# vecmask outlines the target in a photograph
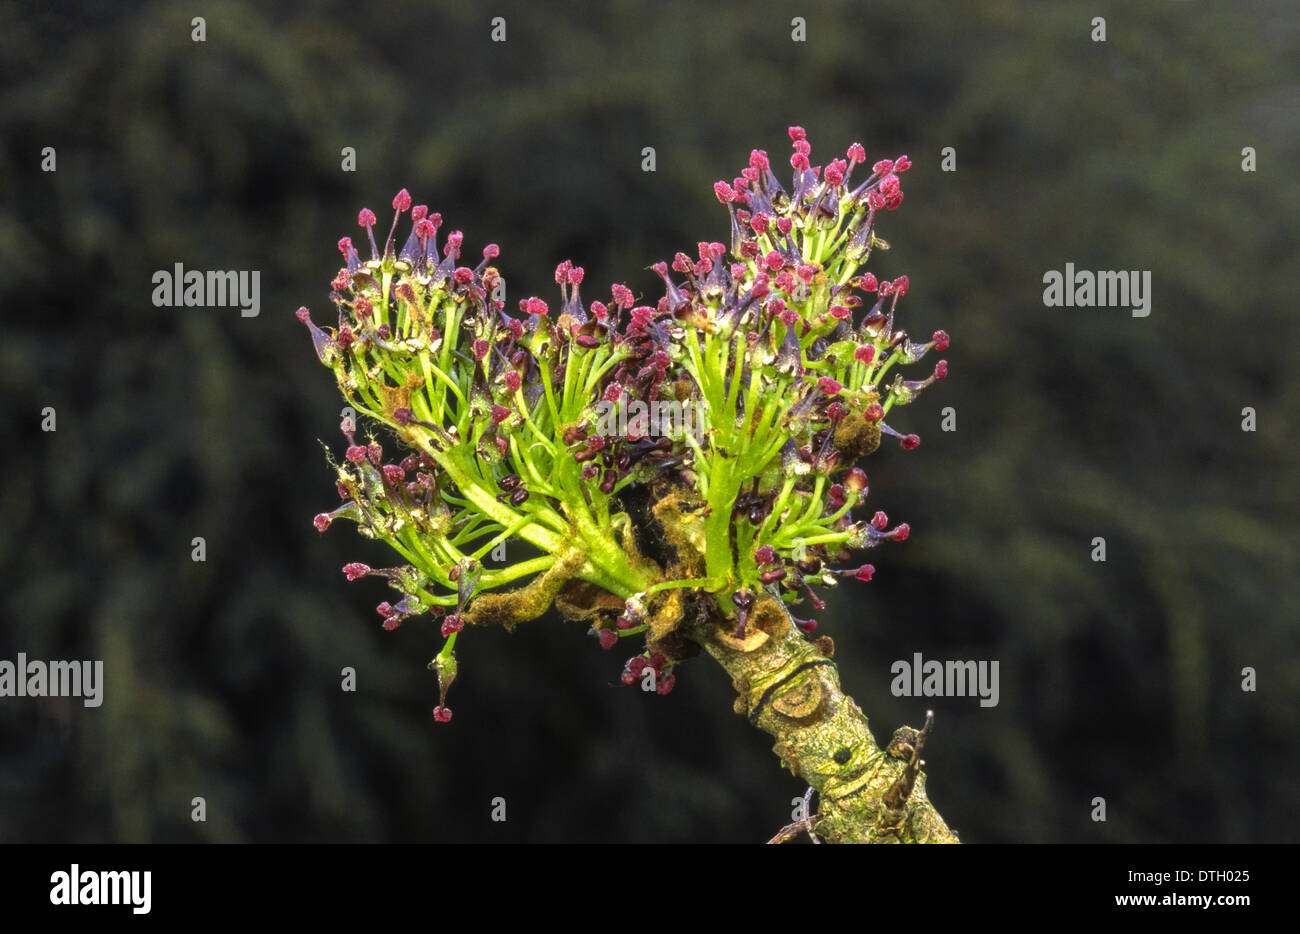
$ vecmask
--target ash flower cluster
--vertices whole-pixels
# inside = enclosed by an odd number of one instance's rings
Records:
[[[894,325],[898,301],[908,292],[908,277],[882,280],[864,269],[873,249],[888,248],[875,232],[879,217],[901,205],[907,156],[876,161],[856,185],[849,179],[867,158],[860,144],[823,166],[813,166],[804,130],[792,126],[791,187],[778,183],[766,153],[755,149],[739,177],[713,185],[730,218],[730,243],[707,242],[654,266],[664,293],[648,304],[617,283],[606,300],[582,301],[584,270],[567,261],[556,267],[557,307],[536,296],[519,302],[517,314],[499,299],[498,247],[489,243],[474,266],[463,263],[464,235],[454,230],[438,243],[443,219],[402,191],[393,199],[394,219],[381,249],[371,210],[359,213],[371,256],[363,261],[349,237],[338,242],[344,263],[331,285],[338,322],[321,329],[303,308],[298,314],[351,406],[395,435],[405,449],[389,461],[376,438],[360,439],[350,419],[341,426],[348,444],[338,471],[339,508],[314,520],[321,531],[341,517],[391,546],[406,563],[393,569],[346,565],[347,577],[383,576],[403,597],[377,607],[386,629],[425,612],[440,618],[446,644],[433,663],[443,688],[437,719],[450,719],[445,690],[456,674],[455,643],[467,622],[515,624],[556,604],[568,615],[588,619],[604,648],[644,632],[647,650],[624,669],[640,673],[650,661],[671,690],[671,667],[683,656],[676,624],[702,604],[727,621],[731,637],[744,640],[758,596],[823,603],[813,589],[849,576],[869,581],[875,568],[849,563],[853,551],[908,537],[907,524],[891,525],[884,512],[854,520],[867,495],[867,476],[853,464],[888,437],[913,450],[920,438],[894,430],[885,420],[948,372],[943,359],[923,378],[905,379],[899,369],[949,345],[944,331],[918,343]],[[695,421],[650,435],[599,431],[610,404],[691,406]],[[663,552],[652,556],[641,535],[648,520],[627,504],[633,488],[650,491]],[[482,562],[493,549],[510,538],[526,540],[540,555],[491,569]],[[410,231],[399,249],[396,238],[401,217],[409,212]]]

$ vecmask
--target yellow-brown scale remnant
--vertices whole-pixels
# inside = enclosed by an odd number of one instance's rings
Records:
[[[881,432],[878,422],[868,420],[861,411],[849,412],[836,426],[833,441],[846,464],[872,453],[879,447]],[[876,401],[876,396],[874,392],[868,395],[868,403]]]
[[[586,556],[580,551],[570,551],[561,557],[545,572],[526,585],[503,593],[486,593],[478,595],[464,614],[466,622],[477,625],[501,624],[510,630],[519,623],[538,618],[549,609],[562,588],[586,562]]]

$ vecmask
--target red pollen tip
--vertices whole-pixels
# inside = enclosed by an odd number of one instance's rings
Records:
[[[376,218],[373,212],[367,208],[363,208],[358,215],[358,225],[364,227],[372,227],[376,222]]]
[[[407,189],[403,188],[395,195],[391,206],[400,213],[409,209],[411,205],[411,197]]]

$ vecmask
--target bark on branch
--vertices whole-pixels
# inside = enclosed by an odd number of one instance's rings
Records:
[[[867,718],[852,698],[842,692],[829,638],[809,642],[791,622],[782,602],[764,597],[762,610],[770,620],[741,639],[732,634],[727,620],[696,621],[684,634],[702,646],[729,674],[738,694],[735,710],[775,738],[774,750],[788,769],[818,791],[819,803],[814,832],[829,843],[959,843],[926,795],[920,756],[930,725],[919,731],[905,726],[896,731],[885,749],[878,746],[870,731]],[[773,624],[779,612],[785,625]]]

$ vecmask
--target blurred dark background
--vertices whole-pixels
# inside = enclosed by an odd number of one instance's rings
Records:
[[[362,205],[388,220],[391,195],[402,186],[465,232],[468,253],[498,241],[511,298],[553,294],[552,267],[566,256],[587,267],[588,300],[616,280],[653,293],[652,262],[728,232],[710,183],[736,176],[754,147],[786,166],[788,124],[806,126],[819,164],[861,140],[871,160],[909,153],[906,203],[881,229],[894,248],[872,260],[877,274],[911,276],[901,324],[915,334],[950,331],[952,376],[890,422],[924,437],[912,455],[889,445],[867,461],[873,506],[913,525],[912,541],[872,553],[877,580],[835,591],[821,630],[835,637],[843,680],[880,738],[936,709],[928,791],[946,820],[969,841],[1296,841],[1298,804],[1296,304],[1300,144],[1300,12],[1290,3],[796,3],[514,4],[298,3],[291,10],[213,0],[200,9],[163,4],[4,4],[0,166],[0,370],[9,463],[1,486],[3,587],[0,658],[103,658],[107,700],[96,710],[73,700],[0,699],[0,841],[761,841],[782,826],[804,785],[781,770],[766,738],[732,713],[730,685],[707,658],[683,666],[668,698],[619,685],[621,659],[558,618],[466,638],[450,726],[434,725],[435,681],[424,666],[442,641],[428,622],[384,633],[372,607],[391,593],[375,581],[347,584],[338,570],[347,561],[391,562],[346,524],[320,536],[310,518],[336,498],[318,438],[336,446],[340,398],[292,312],[303,303],[326,318],[328,284]],[[889,665],[912,656],[1000,661],[1001,703],[891,696]],[[192,269],[260,269],[262,310],[153,308],[151,274],[179,262]],[[1153,310],[1044,308],[1042,275],[1065,267],[1151,270]],[[493,15],[507,17],[507,42],[489,41]],[[357,668],[359,691],[340,691],[341,667]],[[1258,669],[1258,693],[1240,690],[1244,666]],[[206,537],[207,562],[191,562],[191,537]],[[191,42],[191,16],[206,17],[206,42]],[[1089,820],[1093,797],[1107,798],[1108,821]],[[957,410],[957,431],[938,430],[943,406]],[[192,797],[207,798],[207,822],[190,820]],[[493,797],[506,797],[508,821],[489,820]],[[40,171],[43,147],[56,147],[57,173]],[[344,146],[356,147],[357,172],[339,170]],[[44,406],[57,409],[57,432],[39,430]],[[1093,536],[1106,537],[1107,562],[1090,560]],[[1257,149],[1258,172],[1240,170],[1244,146]],[[1107,42],[1091,41],[1092,17],[1106,17]],[[642,147],[656,148],[657,172],[641,172]],[[956,148],[957,172],[939,171],[945,146]],[[806,19],[807,42],[791,41],[792,17]],[[1256,409],[1258,430],[1242,432],[1242,407]]]

